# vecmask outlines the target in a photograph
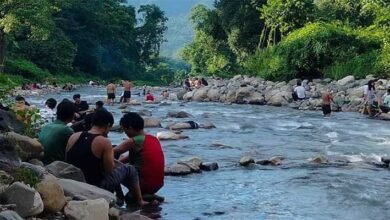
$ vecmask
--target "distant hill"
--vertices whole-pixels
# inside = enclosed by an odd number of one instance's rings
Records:
[[[177,58],[178,52],[184,46],[192,41],[194,34],[193,28],[191,24],[188,19],[189,14],[191,10],[195,5],[199,4],[203,4],[211,8],[215,0],[128,0],[129,4],[134,6],[137,8],[141,5],[150,4],[154,4],[160,7],[166,14],[169,20],[167,23],[168,29],[166,33],[165,38],[168,42],[163,43],[161,50],[161,55],[168,57]]]

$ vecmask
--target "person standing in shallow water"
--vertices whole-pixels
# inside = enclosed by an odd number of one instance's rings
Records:
[[[331,102],[333,102],[333,96],[332,92],[328,89],[323,93],[322,98],[322,108],[324,116],[325,117],[330,117],[331,115]]]
[[[107,103],[109,106],[109,104],[113,105],[115,100],[116,87],[113,80],[111,80],[109,84],[108,84],[106,88],[107,90]]]
[[[123,99],[124,104],[125,103],[128,103],[130,101],[131,97],[131,89],[133,85],[130,81],[126,80],[125,80],[123,81],[122,82],[124,88]]]
[[[127,188],[140,206],[149,204],[142,199],[137,171],[133,166],[121,164],[114,161],[114,151],[111,143],[107,136],[114,122],[112,114],[104,110],[97,110],[92,119],[92,127],[89,131],[79,132],[72,135],[69,139],[66,149],[66,161],[82,170],[88,184],[94,185],[112,192],[119,188],[122,183]],[[117,195],[122,201],[124,198],[123,194]]]

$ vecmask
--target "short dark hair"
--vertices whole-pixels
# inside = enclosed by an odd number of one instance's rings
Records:
[[[110,83],[114,83],[114,80],[110,80]]]
[[[63,121],[64,121],[68,120],[73,119],[74,115],[76,111],[76,109],[73,103],[67,99],[64,99],[58,104],[57,109],[57,119]]]
[[[302,84],[302,82],[301,81],[297,81],[297,86],[301,86]]]
[[[25,101],[25,98],[22,96],[19,95],[15,97],[15,101]]]
[[[105,110],[99,110],[95,112],[92,119],[92,126],[96,126],[101,127],[109,125],[113,127],[114,121],[113,115],[109,112]]]
[[[134,112],[131,112],[127,113],[122,117],[120,121],[120,125],[125,128],[130,128],[130,127],[137,131],[144,129],[144,121],[142,117],[138,114]]]
[[[54,109],[56,107],[57,103],[57,102],[54,98],[50,98],[45,102],[45,106],[46,104],[50,109]]]
[[[101,108],[103,107],[104,103],[102,101],[98,101],[94,104],[97,106]]]
[[[79,94],[74,94],[73,96],[73,100],[78,99],[82,96]]]

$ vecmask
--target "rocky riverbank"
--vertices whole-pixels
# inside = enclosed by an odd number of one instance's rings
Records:
[[[337,81],[333,81],[329,79],[315,79],[311,81],[303,79],[302,84],[306,90],[306,100],[294,102],[292,96],[292,92],[298,80],[297,78],[288,82],[274,82],[255,77],[250,77],[238,75],[233,78],[228,80],[219,80],[209,79],[209,86],[199,88],[188,92],[182,91],[178,93],[178,98],[182,100],[191,101],[200,101],[204,102],[211,101],[215,102],[262,105],[285,106],[301,110],[320,110],[322,104],[321,97],[322,93],[328,88],[334,91],[334,102],[332,105],[332,111],[350,111],[354,112],[359,110],[363,104],[363,87],[370,80],[375,78],[370,75],[364,79],[356,80],[353,76],[349,76]],[[377,95],[381,96],[386,93],[386,88],[390,87],[390,81],[385,79],[380,79],[383,83],[382,88],[377,88]]]

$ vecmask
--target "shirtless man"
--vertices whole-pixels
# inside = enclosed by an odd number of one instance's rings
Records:
[[[108,106],[109,104],[113,105],[114,104],[115,96],[116,89],[113,79],[112,81],[111,79],[110,84],[107,85],[107,102]]]
[[[130,81],[126,80],[123,80],[122,83],[124,88],[123,101],[124,103],[128,103],[130,101],[131,95],[131,89],[133,85]]]
[[[328,89],[323,93],[322,98],[322,108],[324,116],[325,117],[330,117],[331,113],[331,102],[333,102],[333,96],[332,92]]]

